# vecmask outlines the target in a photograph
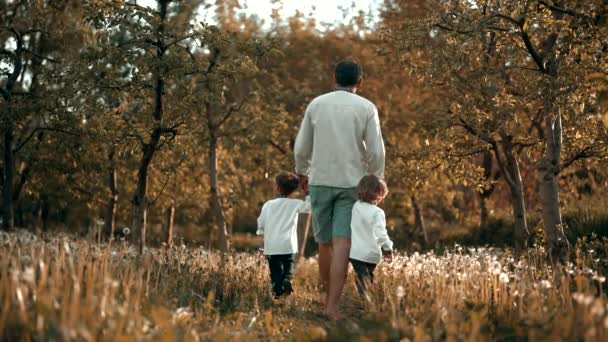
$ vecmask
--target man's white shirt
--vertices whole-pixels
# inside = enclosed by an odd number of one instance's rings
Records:
[[[351,92],[339,90],[315,98],[308,106],[295,143],[296,174],[309,176],[309,184],[345,188],[355,187],[363,176],[370,174],[374,174],[380,177],[384,177],[385,153],[377,108],[372,102]]]
[[[286,198],[277,198],[267,201],[263,206],[258,221],[258,226],[257,235],[264,235],[264,255],[275,255],[294,254],[298,252],[298,239],[297,235],[298,213],[310,212],[310,202],[298,199]]]
[[[360,201],[357,201],[354,205],[352,210],[351,233],[351,241],[350,258],[361,261],[373,264],[378,264],[382,258],[382,250],[392,250],[393,244],[388,235],[384,211],[376,205]]]

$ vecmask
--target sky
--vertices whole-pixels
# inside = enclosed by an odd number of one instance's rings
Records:
[[[351,15],[356,14],[360,11],[367,13],[375,13],[375,11],[382,0],[283,0],[281,5],[273,5],[271,0],[239,0],[243,13],[250,15],[255,15],[264,20],[267,26],[271,21],[271,16],[274,6],[282,6],[280,13],[282,18],[290,17],[299,11],[306,17],[314,17],[319,25],[328,24],[338,24],[349,21],[349,17],[345,18],[344,14],[344,10],[348,10]],[[153,7],[156,6],[156,0],[137,0],[137,4]],[[201,21],[208,22],[213,18],[200,17]],[[11,42],[8,42],[6,48],[11,48]],[[0,67],[7,67],[3,61]]]
[[[367,13],[376,9],[383,0],[283,0],[280,14],[283,18],[291,16],[299,11],[307,17],[310,16],[316,19],[319,24],[338,24],[348,20],[344,18],[344,9],[351,9],[349,13],[356,13],[361,10]],[[275,5],[272,4],[271,0],[239,0],[243,12],[250,15],[254,14],[265,21],[268,25],[270,21],[270,16]],[[149,6],[155,6],[156,0],[138,0],[138,4]]]
[[[306,16],[312,16],[320,23],[339,23],[344,21],[343,9],[355,9],[350,13],[357,13],[360,9],[367,13],[377,7],[378,0],[287,0],[283,0],[283,9],[281,13],[284,18],[293,15],[298,10]],[[262,18],[268,18],[272,12],[273,6],[270,0],[241,0],[240,2],[244,8],[244,13],[256,14]]]

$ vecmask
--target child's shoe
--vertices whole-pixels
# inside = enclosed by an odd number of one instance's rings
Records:
[[[288,296],[289,295],[293,293],[293,288],[290,280],[289,279],[285,279],[283,283],[283,289],[284,295]]]

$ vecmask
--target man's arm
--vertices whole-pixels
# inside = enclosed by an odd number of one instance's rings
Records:
[[[368,173],[382,178],[384,177],[385,161],[385,151],[384,144],[381,132],[380,123],[378,112],[376,107],[374,105],[372,114],[368,120],[364,139],[366,147]]]
[[[306,183],[307,179],[303,178],[308,176],[310,167],[313,148],[313,128],[310,117],[311,105],[309,105],[306,111],[296,139],[294,148],[295,162],[295,170],[297,175],[301,176],[300,181],[303,183],[302,186],[305,191]]]

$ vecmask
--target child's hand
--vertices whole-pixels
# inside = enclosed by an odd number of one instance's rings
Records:
[[[384,260],[389,263],[391,263],[393,260],[393,251],[391,250],[385,251],[387,250],[383,250],[382,252]]]
[[[297,176],[299,177],[300,187],[305,194],[308,193],[308,176],[301,175]]]

